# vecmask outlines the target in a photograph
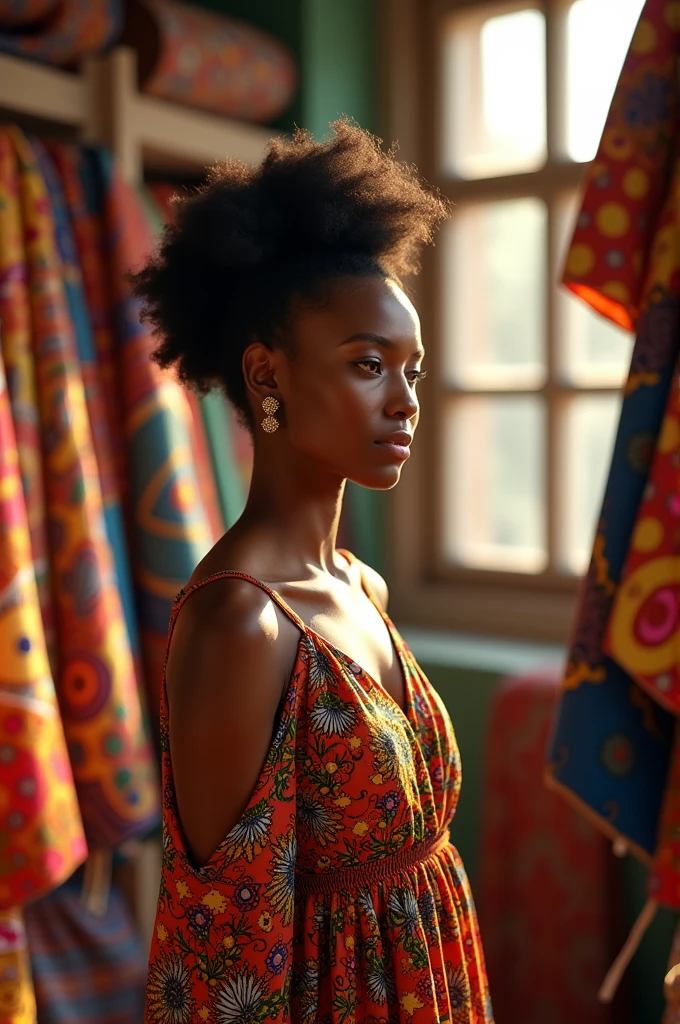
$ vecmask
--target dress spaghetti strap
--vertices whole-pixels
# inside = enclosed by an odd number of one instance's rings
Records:
[[[258,587],[268,594],[272,599],[302,632],[306,632],[307,627],[300,617],[277,592],[258,579],[246,573],[235,570],[223,570],[212,574],[179,591],[175,599],[173,606],[171,629],[179,611],[187,599],[196,591],[206,585],[219,579],[232,578],[242,579]]]
[[[223,570],[214,573],[179,591],[173,604],[172,619],[172,626],[180,609],[188,597],[200,588],[216,580],[227,578],[239,578],[251,583],[266,592],[271,598],[301,631],[306,633],[308,628],[302,619],[278,593],[260,580],[246,573],[235,570]],[[337,552],[344,556],[350,564],[359,563],[362,584],[370,597],[374,600],[371,590],[367,584],[358,559],[350,552],[343,548],[337,548]]]

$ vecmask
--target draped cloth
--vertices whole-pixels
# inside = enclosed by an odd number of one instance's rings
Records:
[[[150,708],[156,722],[167,632],[174,597],[212,544],[214,536],[193,459],[192,414],[186,394],[170,375],[162,373],[149,358],[156,343],[139,318],[140,305],[132,294],[127,275],[153,249],[153,236],[136,194],[115,174],[110,157],[103,149],[88,150],[88,191],[102,220],[118,350],[119,411],[127,454],[130,535],[141,649]]]
[[[252,470],[252,443],[244,426],[238,423],[233,409],[221,391],[214,389],[200,400],[200,409],[205,437],[217,493],[221,521],[227,529],[232,526],[242,513]],[[153,182],[149,188],[149,202],[153,210],[152,214],[155,232],[160,232],[163,223],[171,223],[173,218],[173,199],[177,193],[176,187],[166,182]],[[189,392],[189,401],[193,400],[192,411],[196,422],[199,406],[198,400]]]
[[[3,1019],[15,1024],[32,1024],[35,1009],[20,904],[45,892],[68,876],[86,856],[87,848],[53,682],[49,666],[31,554],[30,536],[20,473],[18,453],[3,365],[0,357],[0,581],[0,831],[4,840],[0,854],[0,985]],[[0,204],[3,198],[5,179],[0,177]],[[0,282],[7,282],[6,273],[1,273]]]
[[[565,264],[564,283],[579,297],[614,322],[635,331],[635,344],[623,398],[621,416],[589,569],[583,584],[549,755],[547,779],[610,836],[621,838],[627,847],[650,866],[649,895],[672,908],[680,908],[680,748],[677,741],[677,716],[680,709],[680,513],[679,490],[680,416],[677,375],[680,352],[680,142],[676,78],[680,31],[680,5],[664,0],[647,0],[625,61],[595,160],[590,168],[581,209]]]
[[[168,375],[161,375],[149,359],[154,343],[139,321],[139,305],[132,297],[126,273],[146,256],[154,242],[138,198],[120,182],[105,150],[38,143],[13,126],[0,129],[0,642],[0,830],[5,841],[0,857],[0,986],[3,1013],[12,1024],[27,1024],[36,1017],[21,907],[58,887],[93,850],[110,850],[131,837],[146,835],[158,822],[159,790],[144,708],[148,697],[155,722],[164,646],[173,598],[223,527],[202,410]]]
[[[112,551],[105,528],[100,482],[71,310],[82,312],[79,282],[71,276],[70,287],[74,293],[70,310],[64,284],[65,272],[57,241],[58,225],[51,196],[40,168],[38,149],[16,128],[5,129],[17,156],[28,287],[45,499],[45,512],[49,530],[49,556],[57,638],[57,693],[89,848],[113,847],[128,838],[146,833],[158,816],[158,792],[151,748],[143,726],[138,687]]]

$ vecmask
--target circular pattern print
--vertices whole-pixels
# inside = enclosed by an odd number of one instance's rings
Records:
[[[635,761],[634,748],[629,737],[621,733],[616,733],[606,738],[601,746],[600,759],[602,765],[609,774],[618,777],[624,777],[630,774],[634,766]]]
[[[60,696],[65,715],[77,721],[87,720],[98,714],[103,708],[111,693],[111,677],[108,668],[102,661],[91,654],[83,652],[74,654],[69,658],[61,679]]]

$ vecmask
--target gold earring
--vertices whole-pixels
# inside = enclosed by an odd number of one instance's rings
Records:
[[[261,424],[264,431],[268,433],[273,433],[278,429],[279,423],[273,414],[278,410],[280,402],[272,396],[266,396],[262,403],[262,408],[266,415]]]

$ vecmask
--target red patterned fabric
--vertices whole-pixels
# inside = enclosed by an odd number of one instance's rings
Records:
[[[276,118],[288,105],[296,90],[297,74],[293,57],[282,43],[253,26],[219,13],[169,0],[135,0],[127,5],[123,40],[139,50],[141,87],[144,91],[160,98],[208,110],[220,115],[252,121],[267,121]]]
[[[642,306],[648,301],[650,258],[654,257],[652,284],[665,275],[666,267],[674,262],[675,250],[672,244],[672,229],[666,228],[665,239],[659,231],[659,218],[669,195],[668,173],[676,150],[676,64],[680,26],[680,7],[672,0],[647,0],[620,75],[596,158],[589,168],[587,185],[575,231],[565,262],[563,283],[593,308],[625,328],[634,329]]]
[[[59,669],[56,682],[60,708],[89,848],[113,846],[133,836],[144,834],[157,821],[158,797],[155,767],[142,718],[142,711],[111,550],[105,527],[101,491],[73,325],[66,296],[66,284],[55,234],[55,221],[50,196],[31,144],[18,128],[5,129],[17,154],[20,173],[21,216],[24,224],[38,405],[41,421],[42,469],[45,486],[45,507],[50,529],[49,552],[57,628]]]
[[[482,803],[483,827],[478,896],[480,927],[484,940],[496,1024],[625,1024],[629,1019],[623,992],[609,1007],[597,1002],[598,988],[622,941],[617,895],[618,867],[609,843],[582,817],[542,784],[546,744],[558,693],[558,670],[510,680],[500,685],[493,697],[486,743],[486,777]]]

